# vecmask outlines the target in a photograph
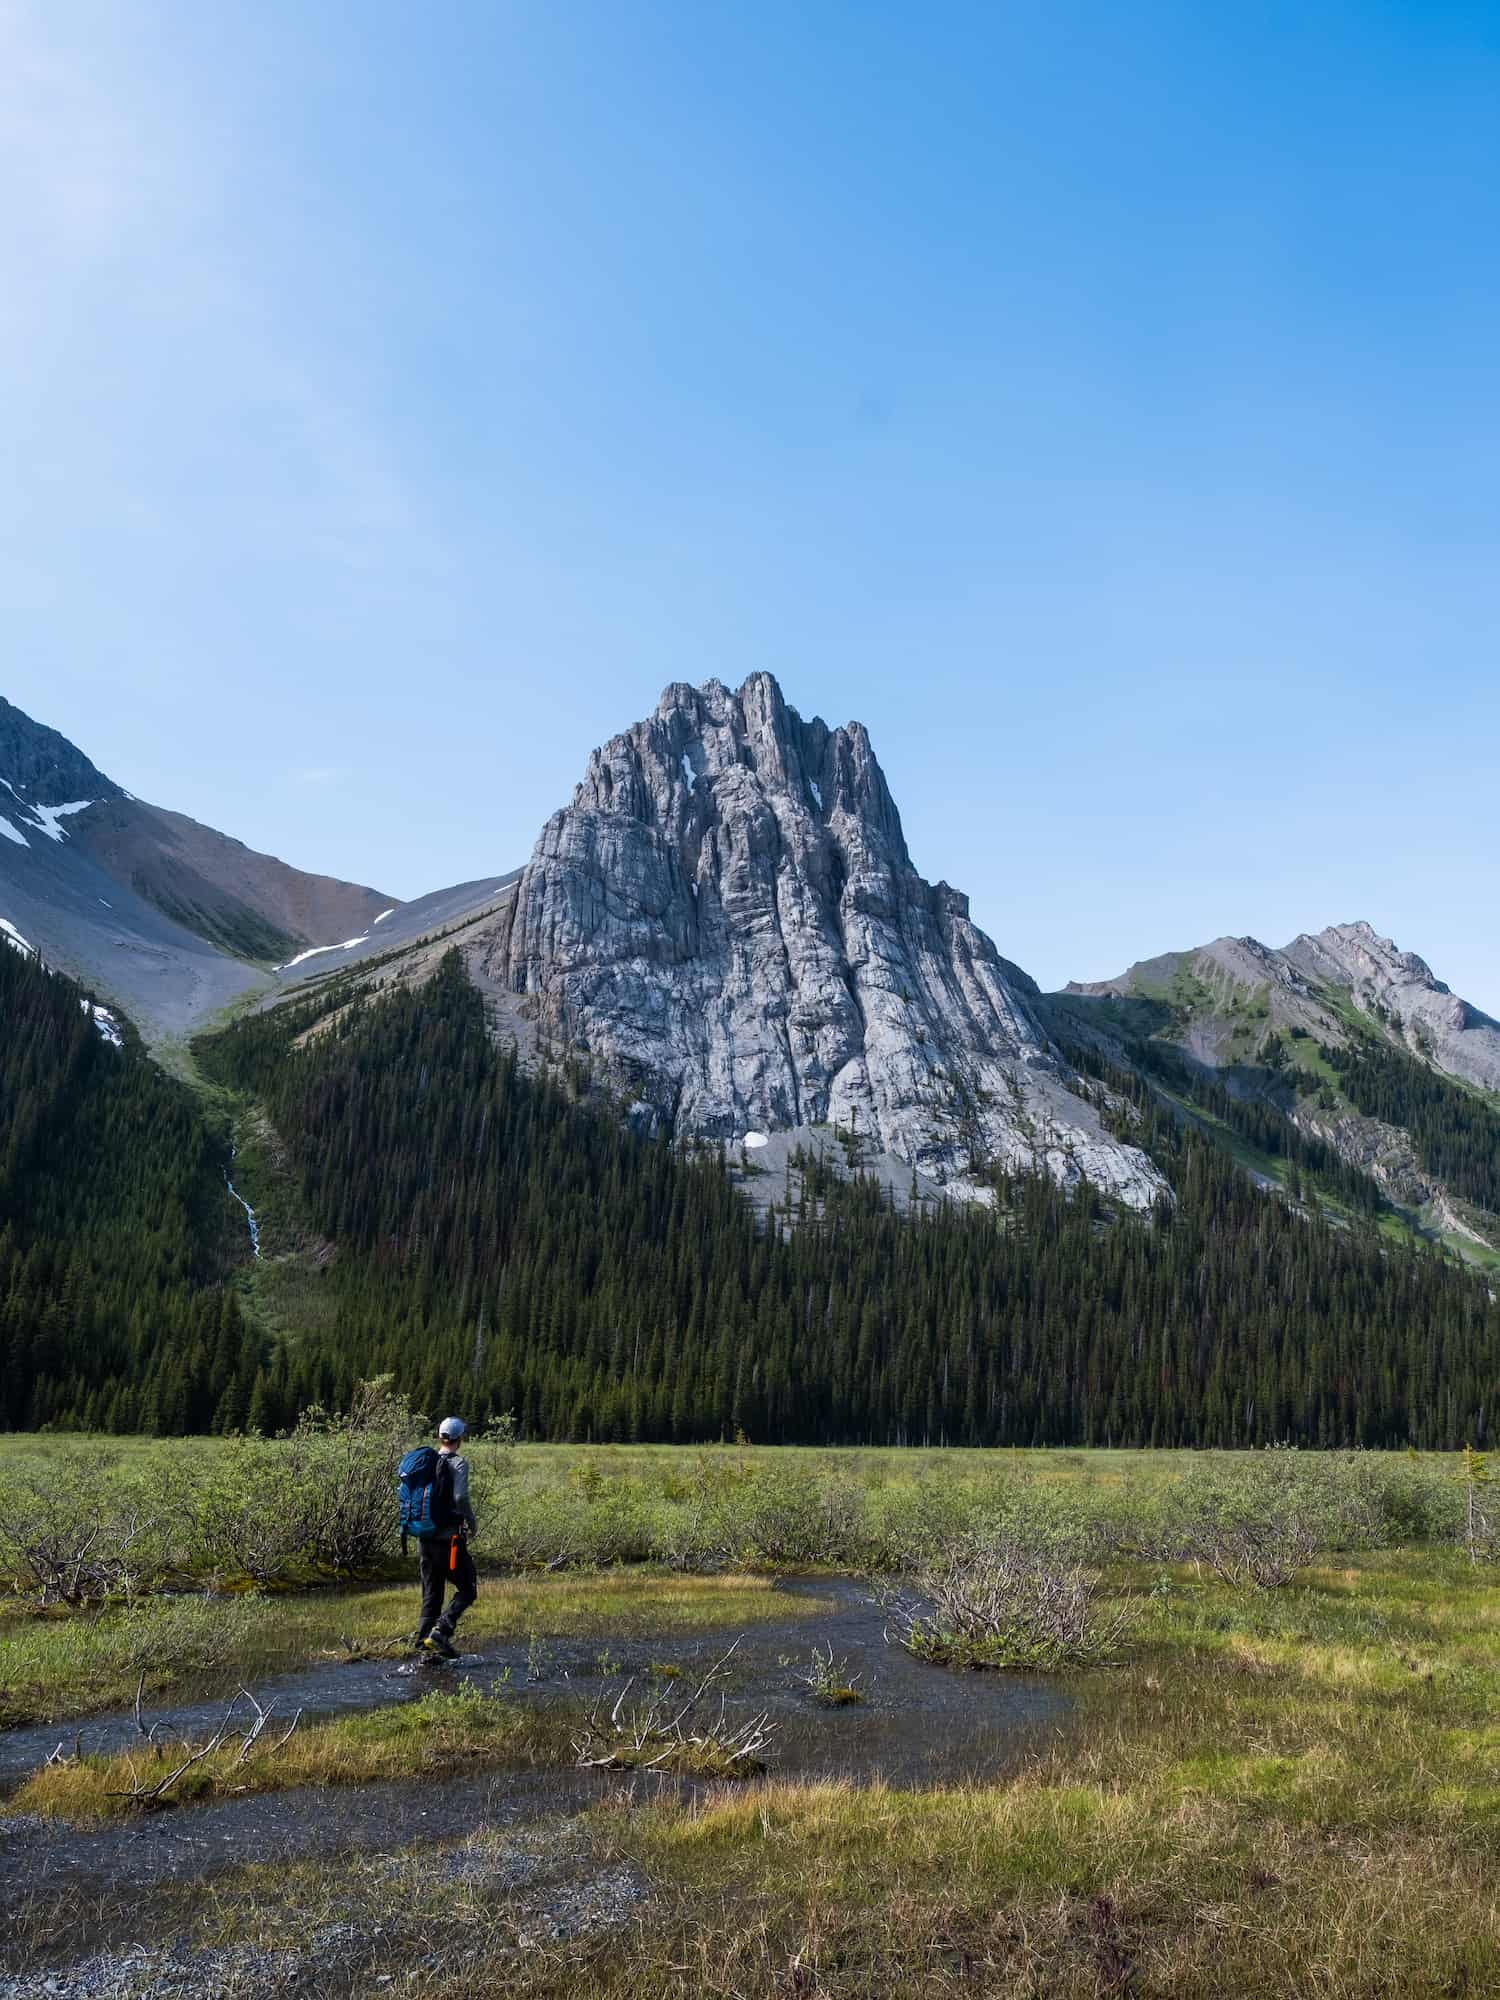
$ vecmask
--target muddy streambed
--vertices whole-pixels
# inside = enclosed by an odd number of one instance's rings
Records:
[[[913,1788],[1003,1776],[1039,1745],[1067,1712],[1067,1698],[1052,1684],[1021,1675],[959,1674],[919,1662],[885,1639],[885,1616],[857,1579],[784,1579],[789,1616],[749,1627],[734,1653],[725,1685],[731,1711],[768,1710],[777,1725],[769,1761],[772,1778],[843,1777]],[[489,1769],[436,1786],[406,1783],[295,1791],[196,1805],[86,1828],[0,1815],[0,1863],[12,1894],[86,1879],[149,1884],[294,1855],[403,1847],[435,1837],[425,1814],[452,1826],[454,1838],[480,1824],[501,1826],[574,1811],[622,1789],[621,1773]],[[734,1632],[547,1643],[539,1656],[526,1642],[499,1642],[446,1668],[394,1663],[328,1664],[257,1683],[253,1694],[288,1718],[300,1707],[308,1719],[399,1703],[467,1683],[527,1704],[588,1702],[663,1663],[701,1671],[731,1644]],[[0,1785],[11,1788],[62,1744],[70,1753],[80,1732],[85,1753],[127,1749],[141,1741],[135,1717],[126,1713],[0,1733]],[[856,1680],[864,1701],[835,1709],[818,1704],[796,1674],[808,1667],[813,1648],[830,1646],[844,1677]],[[143,1719],[161,1735],[202,1738],[216,1727],[228,1705],[223,1700],[148,1710]],[[639,1775],[627,1781],[634,1797],[653,1797],[676,1781]]]

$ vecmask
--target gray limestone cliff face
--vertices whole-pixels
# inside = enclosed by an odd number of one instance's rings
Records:
[[[547,821],[507,914],[486,942],[485,969],[530,1011],[541,1033],[599,1057],[632,1093],[641,1119],[680,1132],[723,1138],[830,1123],[850,1126],[956,1193],[976,1193],[972,1177],[988,1162],[1047,1171],[1066,1184],[1082,1175],[1134,1206],[1147,1206],[1165,1185],[1145,1155],[1108,1135],[1033,1014],[1035,987],[970,920],[966,897],[915,873],[894,803],[862,724],[835,729],[790,710],[771,675],[756,674],[735,694],[716,682],[668,687],[654,715],[595,751],[572,803]]]

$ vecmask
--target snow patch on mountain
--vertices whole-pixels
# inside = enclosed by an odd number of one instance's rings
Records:
[[[124,1038],[112,1011],[82,997],[79,1004],[83,1012],[91,1018],[102,1039],[115,1047],[124,1049]],[[0,917],[0,933],[9,947],[29,959],[37,959],[41,964],[39,953],[10,920]]]
[[[309,948],[298,954],[294,958],[275,968],[278,972],[287,972],[315,956],[330,952],[350,950],[367,942],[369,934],[365,934],[339,943]]]
[[[20,845],[24,848],[29,848],[29,844],[24,835],[8,820],[0,815],[0,835],[16,844]]]
[[[97,801],[89,799],[53,806],[43,805],[27,800],[11,780],[0,778],[0,785],[4,785],[27,818],[35,823],[28,829],[58,843],[67,838],[67,831],[59,822],[86,809]],[[24,836],[6,821],[0,819],[0,829],[11,839],[22,845],[29,845]]]
[[[67,837],[67,830],[59,824],[61,820],[86,810],[96,802],[90,799],[56,806],[30,805],[28,809],[40,822],[39,830],[48,838],[59,843]]]
[[[85,998],[79,1002],[84,1013],[91,1016],[94,1024],[102,1039],[116,1048],[124,1048],[123,1036],[110,1010],[97,1005]]]

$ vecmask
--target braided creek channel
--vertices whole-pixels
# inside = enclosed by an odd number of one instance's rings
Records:
[[[789,1615],[747,1628],[730,1662],[725,1686],[730,1713],[766,1710],[777,1727],[769,1757],[770,1779],[840,1778],[913,1789],[1003,1777],[1054,1735],[1070,1705],[1054,1685],[1023,1675],[958,1673],[921,1663],[887,1640],[885,1616],[864,1583],[848,1577],[780,1580]],[[0,1862],[11,1897],[94,1883],[150,1885],[256,1862],[352,1851],[395,1851],[431,1836],[420,1823],[435,1801],[431,1786],[413,1782],[294,1790],[182,1807],[83,1826],[0,1813]],[[588,1702],[662,1660],[701,1671],[730,1645],[734,1632],[678,1632],[669,1636],[607,1640],[608,1673],[600,1676],[600,1641],[548,1641],[544,1679],[528,1684],[528,1642],[500,1642],[444,1668],[382,1662],[324,1666],[259,1682],[255,1699],[288,1720],[299,1708],[307,1720],[398,1704],[465,1682],[526,1704]],[[578,1811],[622,1788],[619,1771],[492,1767],[442,1786],[440,1816],[455,1827],[510,1826]],[[61,1747],[69,1755],[80,1737],[85,1754],[126,1750],[142,1741],[135,1716],[127,1711],[70,1723],[19,1727],[0,1734],[0,1786],[9,1791]],[[815,1646],[828,1648],[865,1697],[859,1704],[827,1708],[797,1678]],[[221,1699],[147,1711],[141,1720],[160,1737],[201,1740],[218,1727],[228,1703]],[[690,1795],[690,1783],[635,1773],[628,1789],[643,1800],[669,1787]]]

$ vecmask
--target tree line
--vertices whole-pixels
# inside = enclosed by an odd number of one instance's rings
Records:
[[[1146,1079],[1094,1061],[1109,1120],[1158,1159],[1176,1192],[1144,1220],[1118,1212],[1088,1187],[1067,1196],[1044,1177],[994,1175],[994,1209],[939,1205],[902,1215],[874,1181],[828,1174],[809,1160],[790,1170],[761,1219],[731,1186],[721,1155],[635,1134],[584,1074],[533,1075],[489,1034],[482,1000],[452,952],[427,987],[353,999],[344,981],[304,1005],[251,1017],[197,1045],[205,1072],[266,1110],[283,1146],[290,1199],[334,1252],[306,1281],[317,1306],[273,1333],[246,1284],[244,1228],[223,1187],[228,1138],[192,1091],[154,1066],[132,1034],[122,1052],[102,1043],[80,1005],[80,988],[12,952],[0,952],[0,1117],[0,1424],[172,1433],[289,1427],[309,1404],[347,1408],[361,1380],[389,1371],[420,1408],[461,1408],[478,1420],[513,1409],[528,1437],[692,1441],[744,1433],[757,1441],[1151,1445],[1352,1444],[1446,1448],[1487,1438],[1500,1317],[1486,1284],[1442,1253],[1399,1249],[1357,1219],[1342,1225],[1257,1190],[1212,1138],[1165,1107]],[[1330,1161],[1298,1153],[1301,1165],[1336,1180]]]
[[[389,1370],[421,1406],[516,1412],[527,1436],[695,1441],[743,1431],[756,1440],[1237,1445],[1290,1437],[1317,1444],[1446,1446],[1486,1434],[1500,1320],[1485,1283],[1442,1254],[1393,1248],[1371,1227],[1336,1223],[1261,1193],[1210,1138],[1171,1115],[1139,1077],[1111,1075],[1119,1119],[1162,1163],[1177,1193],[1146,1221],[1115,1213],[1090,1189],[1068,1197],[1044,1177],[996,1178],[996,1207],[899,1215],[874,1183],[791,1175],[762,1224],[730,1187],[721,1163],[637,1135],[582,1083],[532,1076],[488,1034],[482,1001],[452,952],[428,987],[348,1004],[346,991],[236,1024],[202,1051],[223,1081],[259,1097],[288,1148],[299,1195],[314,1226],[341,1247],[322,1280],[332,1304],[294,1344],[279,1346],[262,1389],[262,1411],[285,1423],[306,1400],[345,1401],[359,1377]]]
[[[1407,1052],[1361,1032],[1339,1046],[1320,1045],[1320,1055],[1336,1071],[1341,1089],[1362,1114],[1408,1130],[1424,1167],[1459,1196],[1492,1213],[1500,1213],[1500,1111],[1460,1083],[1433,1070]]]

